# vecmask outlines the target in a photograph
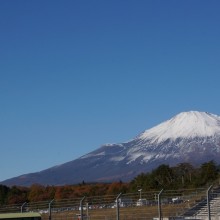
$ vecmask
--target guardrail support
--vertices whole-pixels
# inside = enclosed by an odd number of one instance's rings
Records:
[[[158,197],[158,212],[159,220],[162,220],[162,216],[161,207],[161,195],[163,191],[163,189],[159,192]]]
[[[50,201],[49,204],[49,220],[51,220],[51,206],[54,201],[54,199]]]
[[[117,196],[116,201],[116,220],[119,220],[120,218],[120,212],[119,211],[120,207],[119,202],[119,198],[120,198],[122,193],[121,193]]]
[[[211,216],[210,203],[210,192],[213,186],[212,184],[208,189],[207,192],[207,202],[208,216],[208,220],[211,220]]]
[[[80,219],[83,220],[83,216],[84,218],[83,213],[83,202],[86,197],[84,196],[80,201]]]
[[[21,207],[21,213],[23,213],[23,208],[27,203],[28,202],[24,202]]]

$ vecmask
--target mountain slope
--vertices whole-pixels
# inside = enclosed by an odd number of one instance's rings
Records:
[[[181,113],[170,119],[144,132],[128,142],[119,144],[110,144],[104,145],[96,150],[77,159],[58,166],[47,169],[37,173],[27,174],[7,180],[1,183],[8,185],[30,185],[34,183],[45,184],[58,185],[78,183],[82,182],[111,181],[121,180],[125,181],[129,180],[142,172],[150,171],[163,163],[174,165],[183,162],[188,162],[194,165],[198,165],[209,160],[214,160],[218,161],[220,157],[220,117],[209,113],[201,112],[191,111]]]

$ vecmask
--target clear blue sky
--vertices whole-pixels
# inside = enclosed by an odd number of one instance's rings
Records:
[[[143,131],[183,111],[195,110],[206,111],[220,115],[220,1],[186,0],[182,1],[172,0],[84,0],[80,1],[76,0],[0,0],[0,150],[0,181],[23,174],[42,170],[77,158],[96,149],[106,143],[118,143],[128,141]]]

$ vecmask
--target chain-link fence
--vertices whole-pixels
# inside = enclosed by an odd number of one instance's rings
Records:
[[[144,192],[140,189],[136,193],[91,197],[87,197],[68,199],[26,203],[0,207],[0,212],[37,212],[41,214],[43,220],[76,220],[80,219],[85,220],[128,220],[145,220],[152,219],[156,220],[169,219],[195,219],[220,220],[220,190],[210,187],[209,189],[179,190],[167,190]]]

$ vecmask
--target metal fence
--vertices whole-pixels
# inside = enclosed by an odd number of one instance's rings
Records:
[[[0,212],[39,212],[41,215],[43,220],[76,220],[80,219],[85,220],[143,220],[153,219],[155,220],[170,219],[189,219],[220,220],[220,190],[214,189],[212,186],[207,189],[181,190],[167,190],[144,192],[140,189],[136,193],[91,197],[87,197],[68,199],[37,202],[18,204],[7,206],[0,206]]]

